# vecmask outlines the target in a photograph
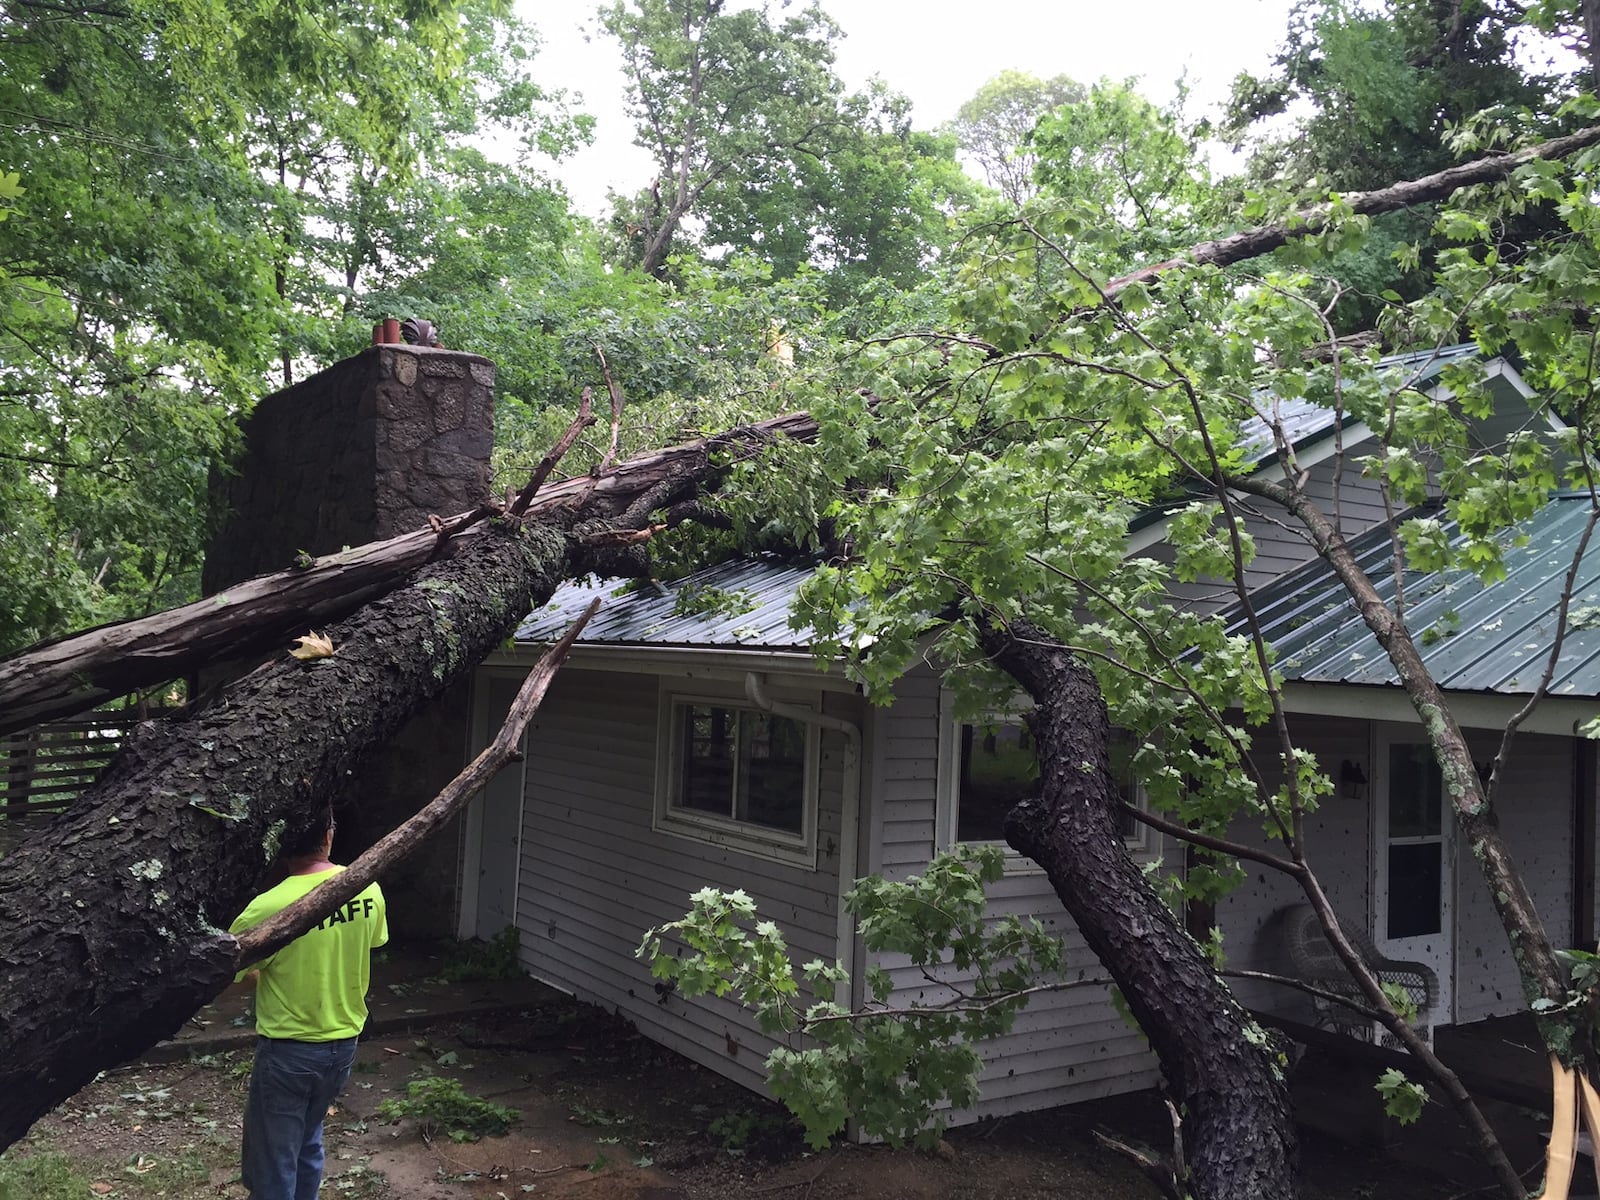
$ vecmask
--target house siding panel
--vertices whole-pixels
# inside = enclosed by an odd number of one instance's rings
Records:
[[[1325,798],[1316,813],[1306,819],[1306,841],[1310,862],[1341,921],[1370,929],[1370,783],[1367,794],[1359,799],[1337,795]],[[1217,903],[1217,922],[1224,932],[1224,946],[1230,967],[1289,973],[1283,950],[1273,937],[1272,916],[1281,908],[1306,902],[1302,890],[1286,875],[1264,865],[1245,863],[1247,880]],[[1312,721],[1293,722],[1290,729],[1298,747],[1315,755],[1322,769],[1337,780],[1342,761],[1354,762],[1369,781],[1373,779],[1370,723],[1349,719],[1320,717]],[[1261,981],[1237,980],[1230,985],[1245,1006],[1305,1022],[1313,1018],[1309,1000],[1285,988]],[[1284,776],[1276,745],[1269,734],[1257,738],[1252,755],[1267,787],[1278,788]],[[1282,844],[1267,839],[1259,819],[1237,821],[1229,833],[1235,840],[1279,851]]]
[[[1555,946],[1568,946],[1572,940],[1572,856],[1573,747],[1569,739],[1525,734],[1514,741],[1509,771],[1498,790],[1496,807],[1505,840],[1533,896],[1539,915]],[[1486,885],[1469,849],[1457,839],[1457,874],[1456,1017],[1458,1024],[1523,1011],[1526,1005],[1510,949]],[[1497,740],[1474,734],[1471,738],[1474,759],[1486,763],[1495,752]]]
[[[1066,949],[1069,979],[1090,981],[1083,986],[1037,996],[1018,1017],[1012,1032],[979,1048],[986,1064],[976,1107],[950,1116],[958,1124],[1151,1087],[1157,1078],[1157,1067],[1141,1034],[1123,1021],[1109,1002],[1104,972],[1041,872],[1021,871],[1008,875],[990,888],[990,913],[996,919],[1012,913],[1035,917],[1062,936]],[[864,833],[879,850],[869,861],[888,878],[902,879],[923,869],[935,850],[938,784],[938,730],[941,725],[939,680],[928,667],[918,667],[896,682],[896,703],[878,713],[874,721],[875,797]],[[889,972],[902,1000],[936,996],[919,971],[899,956],[877,955],[871,961]]]
[[[773,1043],[758,1032],[753,1017],[730,1002],[657,993],[647,965],[633,957],[645,929],[683,915],[692,892],[706,885],[746,889],[764,916],[776,920],[798,957],[835,957],[836,921],[844,752],[843,736],[827,730],[821,735],[817,870],[809,870],[653,828],[659,695],[656,676],[568,670],[559,675],[529,730],[518,916],[522,964],[536,977],[631,1019],[645,1034],[752,1089],[764,1092],[764,1060]],[[849,696],[827,695],[823,711],[857,722],[861,705]],[[768,683],[778,699],[816,698],[816,692],[783,692],[775,678]]]
[[[1567,739],[1538,735],[1518,737],[1498,805],[1501,827],[1551,935],[1558,945],[1569,944],[1572,924],[1572,746]],[[1514,964],[1486,886],[1468,847],[1456,842],[1454,1016],[1456,1025],[1525,1009]],[[1331,796],[1306,823],[1309,859],[1340,918],[1371,931],[1371,783],[1362,799]],[[1231,966],[1270,971],[1287,969],[1281,947],[1272,942],[1270,918],[1283,905],[1304,903],[1303,894],[1285,875],[1247,863],[1248,880],[1217,905]],[[1295,722],[1293,729],[1298,745],[1316,754],[1323,769],[1337,779],[1341,760],[1357,762],[1368,781],[1376,779],[1371,759],[1374,725],[1338,717]],[[1247,1006],[1298,1020],[1311,1020],[1310,1002],[1269,983],[1237,980],[1233,989]],[[1276,786],[1282,775],[1271,745],[1258,740],[1255,757],[1269,786]],[[1485,762],[1495,753],[1496,741],[1485,733],[1468,733],[1474,758]],[[1268,845],[1258,822],[1240,822],[1229,833],[1240,841]]]
[[[1353,537],[1385,521],[1381,492],[1374,481],[1366,479],[1347,460],[1370,453],[1376,444],[1369,441],[1354,449],[1346,447],[1347,463],[1339,478],[1338,503],[1334,502],[1335,460],[1327,459],[1310,468],[1304,492],[1332,519],[1336,511],[1345,534]],[[1244,516],[1244,525],[1255,545],[1255,556],[1245,572],[1246,584],[1254,591],[1315,557],[1314,549],[1277,507],[1264,501],[1240,500],[1239,507]],[[1238,602],[1238,594],[1232,581],[1202,579],[1191,583],[1175,582],[1168,589],[1175,600],[1196,611],[1213,612]],[[1140,553],[1168,565],[1173,561],[1172,546],[1160,541]]]

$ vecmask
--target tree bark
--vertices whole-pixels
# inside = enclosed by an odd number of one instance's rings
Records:
[[[223,931],[255,891],[283,836],[307,825],[317,802],[359,788],[365,755],[505,639],[530,607],[543,602],[572,570],[575,540],[567,530],[543,524],[487,530],[453,560],[426,568],[412,582],[330,629],[335,655],[306,664],[286,656],[240,680],[218,704],[185,722],[143,726],[80,804],[0,862],[0,1147],[14,1143],[37,1118],[109,1066],[126,1060],[168,1035],[233,978],[235,941]]]
[[[1107,753],[1108,720],[1094,675],[1068,651],[1024,621],[1008,630],[984,629],[984,648],[1033,697],[1042,776],[1041,796],[1017,804],[1005,821],[1006,841],[1044,868],[1058,896],[1113,979],[1155,1052],[1183,1119],[1182,1138],[1190,1179],[1176,1182],[1200,1200],[1275,1200],[1296,1196],[1297,1141],[1286,1085],[1256,1026],[1219,978],[1208,960],[1129,856],[1117,823],[1120,802],[1112,782]]]
[[[421,847],[476,795],[505,765],[519,757],[519,745],[527,726],[539,707],[557,670],[564,662],[581,631],[601,605],[597,598],[529,672],[494,740],[430,802],[363,853],[348,867],[262,922],[237,936],[235,967],[241,970],[270,956],[291,943]]]

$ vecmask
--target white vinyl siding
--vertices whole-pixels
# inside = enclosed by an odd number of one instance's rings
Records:
[[[1255,556],[1246,571],[1246,584],[1254,591],[1311,560],[1316,553],[1297,523],[1275,504],[1256,497],[1240,497],[1236,502],[1255,547]],[[1339,479],[1337,507],[1334,503],[1335,460],[1328,458],[1310,468],[1305,491],[1331,520],[1337,513],[1343,533],[1352,538],[1381,524],[1386,519],[1381,493],[1375,481],[1363,478],[1354,460],[1375,451],[1376,443],[1369,441],[1356,448],[1346,447],[1346,462]],[[1232,581],[1203,579],[1187,583],[1174,581],[1169,590],[1174,599],[1195,611],[1210,612],[1236,604],[1239,597]],[[1169,565],[1174,560],[1171,546],[1162,540],[1139,553]]]
[[[1104,983],[1091,984],[1033,998],[1010,1034],[979,1048],[986,1062],[979,1102],[972,1110],[951,1115],[956,1123],[1099,1098],[1152,1086],[1159,1073],[1142,1035],[1115,1012]],[[877,851],[871,867],[890,879],[903,879],[922,870],[935,852],[940,722],[940,681],[928,667],[918,667],[897,681],[894,704],[876,715],[869,744],[875,796],[866,836]],[[990,888],[990,911],[997,918],[1011,913],[1036,917],[1064,939],[1070,979],[1100,980],[1106,976],[1041,872],[1010,874]],[[885,956],[875,962],[890,972],[898,995],[914,1000],[926,985],[918,969]]]
[[[1498,810],[1501,828],[1555,945],[1567,945],[1571,937],[1573,745],[1569,739],[1525,733],[1514,741],[1511,768],[1499,791]],[[1337,780],[1342,760],[1358,762],[1368,782],[1361,798],[1330,796],[1307,822],[1306,840],[1310,861],[1340,918],[1373,930],[1371,808],[1375,775],[1371,758],[1373,724],[1350,718],[1292,718],[1292,730],[1299,746],[1316,754],[1323,769]],[[1524,1011],[1525,1004],[1507,942],[1471,849],[1458,839],[1455,867],[1454,1024]],[[1304,903],[1304,894],[1288,877],[1265,866],[1246,863],[1247,881],[1217,905],[1229,966],[1283,972],[1288,966],[1272,936],[1270,916],[1284,905]],[[1234,989],[1245,1005],[1303,1021],[1310,1018],[1309,1002],[1284,988],[1258,981],[1235,981]],[[1257,762],[1270,787],[1281,778],[1272,743],[1257,739]],[[1268,842],[1258,822],[1238,821],[1230,836],[1276,850],[1279,844]],[[1491,734],[1468,731],[1474,758],[1487,762],[1498,742]]]
[[[754,898],[762,915],[778,923],[798,960],[836,957],[836,919],[844,738],[829,731],[820,735],[816,870],[758,858],[734,848],[652,828],[656,789],[659,701],[656,677],[568,669],[559,674],[529,730],[518,910],[522,964],[537,978],[622,1014],[652,1038],[753,1089],[764,1090],[764,1060],[773,1043],[758,1032],[753,1016],[729,1001],[658,994],[647,964],[633,957],[645,930],[687,912],[690,894],[702,887],[742,888]],[[785,690],[772,681],[774,698],[813,704],[849,720],[860,720],[860,703],[847,696]]]
[[[1497,792],[1497,811],[1505,841],[1534,899],[1541,920],[1555,947],[1571,946],[1572,928],[1574,743],[1567,738],[1525,734],[1514,739],[1510,770]],[[1527,1006],[1503,927],[1494,910],[1488,888],[1464,838],[1458,839],[1457,870],[1456,1021],[1462,1023],[1525,1011]],[[1488,761],[1498,744],[1497,739],[1473,734],[1470,739],[1475,760]]]
[[[1350,719],[1318,717],[1290,723],[1297,747],[1315,755],[1322,769],[1337,781],[1343,760],[1354,762],[1368,781],[1361,797],[1331,796],[1305,822],[1309,860],[1341,921],[1370,931],[1371,827],[1370,809],[1374,775],[1369,723]],[[1266,865],[1244,862],[1246,880],[1216,904],[1216,922],[1223,931],[1227,966],[1293,975],[1271,919],[1282,907],[1307,903],[1304,893],[1290,877]],[[1309,1023],[1314,1016],[1309,999],[1281,985],[1251,980],[1230,980],[1230,986],[1244,1006]],[[1283,774],[1276,741],[1270,733],[1258,734],[1252,752],[1267,789],[1279,787]],[[1260,817],[1236,820],[1228,835],[1235,840],[1281,853],[1281,843],[1267,837]]]

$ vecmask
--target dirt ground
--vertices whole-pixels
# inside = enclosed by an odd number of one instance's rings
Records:
[[[1146,1094],[953,1130],[936,1154],[847,1145],[810,1153],[781,1111],[640,1036],[617,1018],[549,992],[535,1005],[442,1022],[418,1032],[380,1034],[363,1042],[349,1086],[327,1122],[328,1165],[322,1195],[330,1200],[516,1200],[523,1196],[589,1200],[686,1200],[765,1197],[840,1200],[1070,1197],[1074,1200],[1139,1200],[1159,1194],[1126,1160],[1095,1145],[1090,1131],[1098,1126],[1153,1145],[1170,1136],[1165,1109]],[[243,1200],[236,1159],[249,1051],[238,1049],[201,1053],[168,1065],[138,1064],[108,1073],[45,1119],[0,1164],[30,1155],[65,1154],[90,1184],[89,1195],[116,1200]],[[1307,1200],[1391,1200],[1468,1195],[1473,1188],[1308,1134],[1303,1170]],[[459,1143],[438,1130],[427,1137],[415,1122],[384,1123],[378,1106],[429,1074],[458,1080],[469,1094],[519,1110],[507,1135]]]

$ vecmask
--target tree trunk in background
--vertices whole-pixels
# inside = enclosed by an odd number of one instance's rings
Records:
[[[1178,1183],[1200,1200],[1276,1200],[1296,1196],[1297,1142],[1286,1085],[1255,1024],[1216,975],[1213,967],[1128,854],[1119,825],[1120,799],[1112,782],[1107,754],[1108,725],[1105,706],[1093,674],[1066,650],[1023,622],[1009,631],[985,630],[984,648],[1034,697],[1042,779],[1042,796],[1020,803],[1006,818],[1006,838],[1013,847],[1041,865],[1096,956],[1111,975],[1154,1050],[1183,1119],[1184,1153],[1191,1177]]]

